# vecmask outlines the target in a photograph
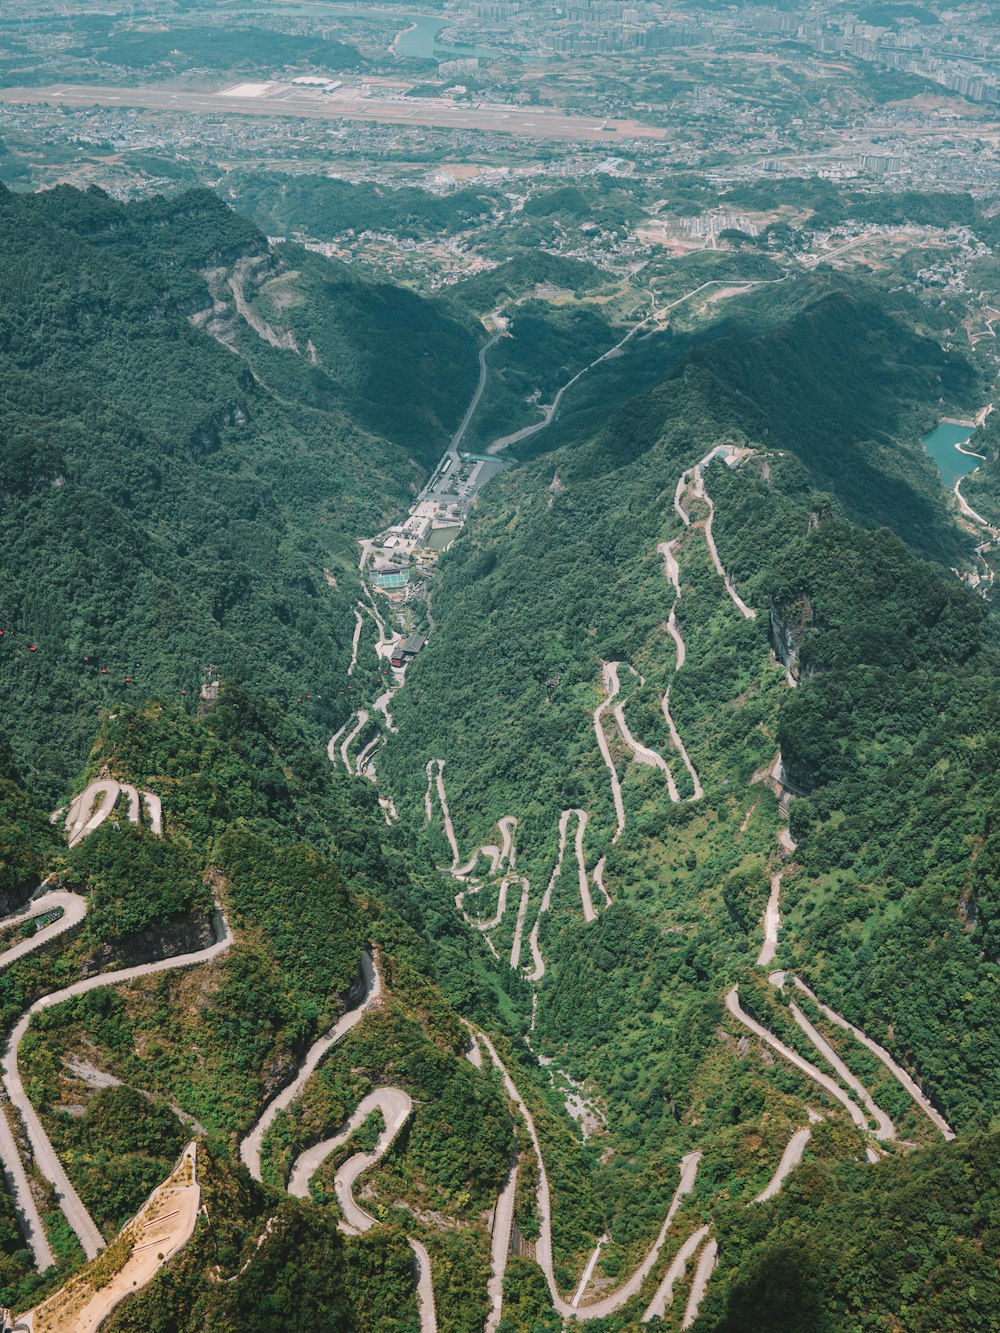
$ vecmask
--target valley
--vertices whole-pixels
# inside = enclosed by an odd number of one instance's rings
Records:
[[[450,294],[420,295],[259,231],[207,191],[129,204],[64,188],[39,196],[2,194],[6,468],[0,512],[11,574],[0,642],[10,756],[0,751],[0,1000],[4,1021],[0,1291],[15,1321],[58,1330],[86,1318],[115,1332],[280,1327],[364,1333],[558,1333],[567,1327],[695,1329],[696,1333],[885,1327],[920,1292],[920,1331],[986,1326],[994,1308],[996,1044],[996,636],[991,564],[997,528],[995,366],[958,336],[952,311],[884,279],[804,264],[690,255],[641,278],[515,257]],[[952,417],[974,470],[942,477],[922,441]]]

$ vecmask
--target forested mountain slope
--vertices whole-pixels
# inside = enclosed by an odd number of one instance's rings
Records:
[[[0,193],[0,516],[6,569],[0,647],[4,729],[23,771],[54,794],[79,767],[101,705],[131,696],[194,700],[208,663],[229,677],[253,681],[328,734],[340,720],[344,671],[350,655],[353,594],[328,580],[355,564],[353,538],[399,508],[460,417],[476,374],[475,337],[431,302],[360,282],[314,256],[305,256],[318,354],[292,344],[273,346],[249,309],[261,280],[280,281],[288,268],[254,228],[205,191],[125,206],[99,193],[60,188],[35,196]],[[413,432],[398,428],[410,420],[420,423],[421,451],[412,456]],[[401,321],[413,331],[396,338]],[[345,351],[344,326],[354,330]]]
[[[820,280],[790,287],[754,326],[751,296],[735,316],[695,339],[658,386],[601,414],[598,405],[554,431],[560,446],[494,482],[466,531],[442,561],[432,641],[408,675],[398,738],[388,737],[378,776],[398,808],[418,812],[426,788],[429,851],[455,874],[504,817],[517,817],[517,871],[531,884],[525,921],[477,866],[461,907],[490,939],[513,1006],[536,1053],[553,1062],[555,1095],[584,1101],[589,1140],[580,1156],[558,1135],[546,1140],[557,1279],[568,1298],[598,1236],[607,1235],[594,1271],[605,1288],[631,1272],[664,1215],[680,1153],[702,1152],[694,1206],[711,1230],[722,1216],[719,1282],[696,1327],[740,1327],[740,1303],[772,1282],[815,1291],[829,1329],[873,1327],[905,1298],[901,1271],[860,1291],[872,1323],[854,1323],[844,1274],[767,1235],[772,1213],[760,1207],[751,1259],[726,1248],[726,1227],[746,1239],[742,1210],[758,1188],[754,1172],[810,1104],[827,1120],[808,1148],[833,1173],[811,1244],[879,1209],[869,1173],[839,1169],[862,1153],[844,1109],[727,1015],[726,996],[805,1060],[817,1059],[794,1014],[806,1002],[754,969],[770,893],[781,913],[775,962],[910,1073],[948,1125],[966,1135],[985,1131],[999,1110],[991,812],[996,808],[997,630],[983,603],[944,567],[971,549],[918,442],[944,401],[974,391],[974,372],[913,322],[914,310],[880,303],[870,288]],[[892,1122],[897,1139],[926,1144],[931,1174],[941,1141],[902,1086],[809,999],[808,1015]],[[545,1303],[520,1268],[511,1328],[527,1331]],[[915,1241],[929,1291],[940,1292],[953,1249]],[[529,986],[507,965],[533,924],[539,951]],[[981,1322],[996,1298],[990,1281],[965,1306]],[[458,852],[441,829],[436,777],[441,776]],[[749,1328],[789,1327],[778,1303]],[[784,774],[787,816],[764,779]],[[805,1190],[782,1202],[780,1218],[809,1205]],[[950,1226],[965,1234],[958,1197]]]
[[[481,304],[532,293],[537,270],[517,262],[444,304],[372,283],[293,245],[270,249],[257,230],[203,191],[136,206],[62,189],[40,196],[0,195],[0,515],[4,574],[0,674],[8,755],[0,763],[0,1000],[4,1034],[0,1300],[20,1312],[128,1272],[119,1232],[194,1140],[200,1203],[187,1238],[107,1315],[108,1329],[555,1333],[577,1317],[596,1330],[987,1330],[997,1324],[995,1122],[999,1110],[997,797],[1000,642],[991,606],[964,581],[982,525],[960,517],[920,449],[920,434],[946,410],[974,409],[982,386],[922,306],[835,275],[779,279],[762,258],[738,298],[626,335],[604,316],[594,346],[620,345],[579,381],[579,397],[489,486],[433,576],[428,643],[400,681],[384,662],[394,610],[359,584],[356,540],[399,518],[474,394]],[[700,263],[673,275],[678,296],[720,278]],[[497,365],[528,375],[530,357],[498,345]],[[588,273],[543,261],[537,271],[586,284]],[[995,430],[981,431],[987,504]],[[553,329],[528,300],[514,317]],[[208,664],[223,684],[198,697]]]

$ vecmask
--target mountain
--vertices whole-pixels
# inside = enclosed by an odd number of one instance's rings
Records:
[[[477,374],[475,334],[432,301],[364,282],[312,255],[294,256],[298,272],[250,225],[204,190],[132,205],[62,187],[37,195],[1,194],[0,352],[2,364],[0,514],[6,558],[0,661],[6,734],[21,771],[54,797],[83,761],[99,708],[150,696],[194,704],[207,665],[235,679],[252,680],[326,735],[346,716],[342,694],[351,647],[354,591],[336,583],[356,563],[354,537],[385,522],[406,500],[462,415]],[[296,300],[297,285],[307,286],[315,314],[311,325],[294,314],[280,337],[255,313],[277,288]],[[361,305],[368,311],[365,337],[346,338]]]
[[[204,190],[135,205],[61,188],[39,196],[0,195],[3,575],[0,708],[11,754],[0,757],[0,1002],[5,1034],[0,1301],[43,1324],[96,1301],[110,1330],[344,1329],[388,1333],[556,1333],[577,1315],[603,1333],[637,1329],[988,1329],[997,1323],[995,1122],[1000,1102],[997,983],[998,638],[976,518],[959,514],[919,442],[943,412],[969,412],[984,391],[978,371],[932,311],[873,282],[814,272],[782,278],[766,256],[696,259],[633,337],[607,313],[542,311],[538,283],[563,281],[593,295],[587,268],[516,261],[439,300],[370,281],[297,245],[275,244]],[[480,314],[510,299],[511,345],[492,344],[483,402],[502,403],[506,375],[546,383],[583,371],[549,426],[523,439],[432,569],[430,605],[382,601],[359,566],[357,542],[400,517],[479,390]],[[992,515],[997,430],[989,417],[972,442],[985,464],[967,494]],[[401,682],[379,653],[400,626],[429,633]],[[722,278],[696,315],[673,312]]]

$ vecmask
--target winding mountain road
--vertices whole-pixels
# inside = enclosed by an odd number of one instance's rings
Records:
[[[554,1306],[562,1316],[583,1321],[606,1317],[614,1313],[636,1296],[657,1263],[671,1225],[684,1198],[693,1188],[701,1153],[690,1153],[680,1161],[680,1178],[661,1228],[652,1245],[632,1275],[613,1291],[586,1305],[566,1301],[559,1292],[554,1273],[551,1224],[552,1215],[550,1190],[539,1138],[532,1115],[493,1043],[485,1033],[465,1023],[479,1046],[485,1049],[503,1081],[508,1097],[521,1116],[535,1155],[538,1175],[536,1190],[536,1209],[539,1221],[539,1234],[535,1248],[535,1257],[546,1279]]]
[[[809,997],[812,1001],[831,1022],[848,1032],[861,1044],[867,1048],[884,1065],[941,1133],[948,1142],[956,1137],[945,1119],[930,1102],[914,1080],[892,1057],[885,1049],[839,1014],[821,1002],[807,985],[796,976],[792,979],[795,986]]]
[[[856,1125],[866,1134],[870,1128],[864,1113],[834,1080],[801,1056],[743,1010],[739,1003],[739,987],[735,984],[725,997],[725,1004],[730,1013],[751,1032],[775,1050],[782,1058],[808,1076],[844,1107]]]
[[[411,1099],[401,1088],[379,1087],[363,1098],[339,1132],[302,1152],[295,1161],[287,1185],[288,1193],[301,1198],[308,1197],[309,1181],[327,1158],[353,1135],[376,1110],[381,1114],[384,1124],[373,1149],[354,1154],[336,1171],[334,1184],[336,1194],[344,1219],[341,1229],[357,1235],[371,1228],[377,1221],[354,1200],[354,1184],[360,1175],[378,1162],[386,1153],[412,1114],[413,1108]]]
[[[279,1112],[287,1109],[300,1095],[326,1053],[380,1003],[382,986],[380,973],[372,954],[366,951],[361,956],[360,971],[364,993],[359,1005],[344,1014],[330,1031],[313,1043],[293,1080],[273,1097],[250,1132],[239,1145],[240,1157],[254,1179],[261,1181],[261,1151],[264,1138]]]
[[[0,1109],[0,1160],[18,1212],[22,1229],[36,1268],[42,1272],[56,1262],[49,1244],[20,1153],[5,1113]],[[61,917],[30,937],[23,939],[0,954],[0,970],[5,969],[20,958],[81,923],[87,912],[87,901],[78,895],[59,891],[48,891],[37,898],[26,908],[4,919],[4,926],[18,926],[35,917],[54,911],[62,911]]]
[[[127,798],[127,819],[134,825],[141,824],[140,794],[134,786],[120,783],[113,779],[106,778],[92,781],[69,805],[65,822],[65,830],[69,846],[74,847],[93,832],[111,815],[121,793]],[[145,791],[142,796],[154,835],[162,837],[162,811],[159,798],[153,793]],[[54,822],[59,812],[52,816]]]
[[[345,768],[349,776],[353,773],[348,753],[350,746],[368,722],[369,716],[368,712],[363,708],[358,710],[356,724],[344,738],[340,746],[340,755]]]
[[[79,1240],[88,1259],[93,1259],[104,1245],[103,1238],[68,1178],[24,1088],[18,1065],[19,1048],[33,1016],[66,1001],[100,988],[119,985],[166,971],[201,965],[219,957],[229,949],[233,938],[223,912],[217,905],[213,923],[216,941],[205,949],[87,978],[37,999],[14,1026],[7,1043],[0,1066],[4,1086],[11,1102],[21,1116],[37,1167],[55,1188],[60,1208]]]
[[[294,1162],[286,1188],[292,1196],[307,1198],[309,1181],[329,1155],[346,1142],[376,1110],[383,1118],[383,1127],[372,1150],[355,1153],[340,1166],[334,1175],[334,1189],[343,1217],[337,1227],[348,1234],[362,1234],[378,1221],[357,1203],[353,1192],[358,1177],[384,1157],[412,1115],[413,1105],[408,1093],[397,1087],[379,1087],[362,1099],[339,1132],[303,1151]],[[240,1144],[240,1156],[254,1178],[261,1181],[261,1150],[264,1138],[280,1111],[288,1109],[301,1095],[325,1054],[381,1002],[382,980],[374,957],[366,950],[359,965],[365,994],[357,1005],[344,1014],[332,1030],[312,1045],[294,1079],[269,1102],[253,1130]],[[412,1236],[407,1238],[414,1255],[414,1274],[421,1333],[438,1333],[430,1260],[427,1249]]]
[[[731,578],[722,564],[712,531],[715,514],[715,507],[704,483],[704,468],[717,457],[746,456],[750,451],[736,449],[730,446],[716,447],[695,465],[693,489],[695,495],[704,501],[710,512],[704,526],[704,535],[714,566],[735,606],[746,619],[755,620],[758,612],[746,604],[739,595]]]
[[[605,691],[605,696],[598,705],[593,714],[593,725],[599,748],[609,774],[616,819],[616,826],[612,838],[612,844],[617,840],[624,828],[625,822],[625,813],[623,797],[617,773],[601,723],[604,712],[611,706],[618,692],[619,683],[616,670],[610,670],[609,664],[605,664],[602,671]]]

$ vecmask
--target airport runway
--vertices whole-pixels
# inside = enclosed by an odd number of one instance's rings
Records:
[[[154,86],[129,87],[59,84],[46,87],[13,87],[0,90],[0,102],[15,104],[47,103],[73,107],[128,107],[193,114],[310,118],[332,121],[361,121],[509,134],[528,138],[613,144],[634,140],[664,140],[668,130],[630,120],[601,120],[592,116],[570,114],[548,107],[494,104],[454,105],[443,99],[391,99],[356,86],[339,89],[331,95],[283,84],[263,85],[268,90],[248,96],[222,88],[212,91],[193,91]]]

